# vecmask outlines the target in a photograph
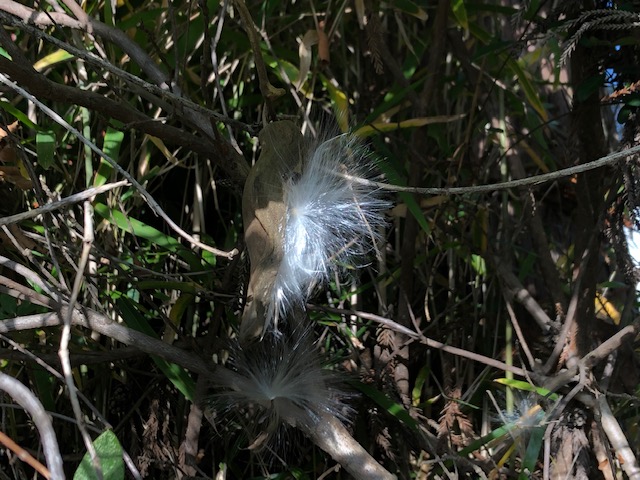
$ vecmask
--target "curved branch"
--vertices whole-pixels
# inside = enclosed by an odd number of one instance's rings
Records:
[[[29,413],[40,434],[42,444],[44,453],[51,476],[50,478],[57,480],[65,478],[62,460],[56,436],[52,424],[51,420],[41,403],[33,393],[24,385],[13,377],[0,372],[0,389],[9,395],[21,406]]]

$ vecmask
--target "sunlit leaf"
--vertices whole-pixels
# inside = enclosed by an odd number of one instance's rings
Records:
[[[34,63],[33,67],[36,71],[41,72],[46,69],[55,65],[55,64],[63,62],[73,58],[73,55],[65,50],[61,49],[47,55]]]

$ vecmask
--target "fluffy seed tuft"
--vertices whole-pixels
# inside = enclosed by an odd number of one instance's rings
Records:
[[[318,415],[323,412],[345,419],[350,410],[342,401],[346,396],[336,388],[339,379],[330,371],[322,368],[320,356],[311,339],[312,332],[309,330],[291,335],[268,334],[262,340],[243,345],[236,344],[231,347],[229,366],[236,374],[230,384],[221,379],[212,398],[214,408],[253,419],[250,423],[260,431],[253,434],[261,441],[259,447],[265,446],[284,424],[295,425],[301,424],[312,425],[317,423]]]
[[[368,150],[355,135],[341,135],[319,143],[303,160],[302,173],[297,178],[292,174],[285,188],[286,217],[284,221],[284,255],[276,276],[267,322],[273,320],[276,325],[279,318],[283,318],[293,304],[304,305],[314,287],[326,281],[331,273],[342,266],[353,267],[360,266],[364,256],[377,249],[380,227],[385,224],[384,212],[391,204],[383,198],[381,190],[366,181],[373,179],[373,163]]]

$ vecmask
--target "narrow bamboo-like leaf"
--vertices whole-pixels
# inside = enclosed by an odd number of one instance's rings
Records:
[[[14,117],[27,127],[35,131],[39,131],[40,127],[29,119],[28,116],[8,102],[0,102],[0,108],[8,113]]]
[[[417,406],[420,404],[422,396],[422,389],[431,370],[429,365],[424,365],[420,370],[416,379],[415,385],[412,391],[412,402],[413,406]]]
[[[518,478],[520,480],[526,480],[531,478],[534,471],[535,471],[538,460],[544,437],[545,431],[545,427],[537,427],[529,429],[529,440],[525,454],[522,460],[521,472]]]
[[[152,142],[169,162],[175,165],[179,164],[179,160],[172,154],[161,139],[157,137],[150,135],[145,136]]]
[[[463,0],[453,0],[452,5],[452,9],[454,16],[458,22],[461,27],[467,31],[469,27],[467,11]]]
[[[109,127],[105,135],[103,147],[105,154],[118,163],[120,148],[124,137],[124,133]],[[111,175],[113,168],[107,161],[101,158],[100,164],[94,180],[94,186],[100,186],[105,184]]]
[[[193,304],[194,294],[184,293],[180,295],[171,308],[168,316],[175,328],[166,327],[163,336],[164,341],[172,342],[176,337],[176,332],[179,327],[183,316],[189,307]]]
[[[531,80],[529,73],[522,68],[518,61],[511,58],[507,61],[507,65],[517,77],[524,94],[530,104],[538,113],[544,122],[548,122],[548,114],[538,94],[539,90],[536,89]]]
[[[457,114],[455,115],[447,115],[428,117],[422,117],[405,120],[398,122],[378,122],[363,126],[356,131],[355,135],[362,137],[366,137],[381,132],[388,132],[406,128],[413,128],[420,127],[431,124],[443,123],[447,123],[463,119],[467,114]]]
[[[94,440],[93,444],[96,450],[102,470],[103,480],[124,480],[124,465],[122,448],[115,434],[111,430],[107,430]],[[98,478],[93,467],[92,461],[88,451],[83,457],[81,462],[73,477],[74,480],[97,480]]]
[[[194,298],[194,294],[181,294],[169,312],[169,317],[176,326],[180,323],[180,320],[187,309],[193,302]]]
[[[547,389],[541,387],[537,387],[527,382],[518,380],[504,378],[494,379],[494,382],[513,388],[523,391],[532,392],[536,393],[542,397],[547,398],[552,401],[557,401],[559,398],[557,394],[551,392]]]
[[[93,208],[96,213],[122,230],[150,241],[156,245],[179,255],[189,263],[192,269],[199,270],[201,267],[200,259],[194,253],[183,246],[179,241],[174,238],[164,234],[158,230],[132,217],[128,217],[118,210],[112,209],[101,203],[96,203]]]
[[[466,447],[459,452],[459,455],[465,456],[477,450],[483,446],[494,440],[500,439],[506,435],[510,431],[515,427],[515,423],[509,423],[498,428],[492,431],[486,435],[472,442]]]
[[[66,61],[72,58],[74,56],[65,50],[60,49],[52,53],[47,55],[34,63],[33,67],[36,71],[41,72],[46,69],[58,63]]]
[[[320,78],[328,93],[331,100],[334,111],[340,130],[344,133],[349,132],[349,112],[348,107],[349,107],[347,95],[322,74]]]

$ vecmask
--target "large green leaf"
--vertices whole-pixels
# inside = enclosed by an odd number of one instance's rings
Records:
[[[45,130],[37,133],[36,136],[36,142],[37,160],[39,165],[46,170],[50,168],[54,163],[54,159],[56,143],[56,138],[54,132],[51,130]]]
[[[115,434],[111,430],[107,430],[94,440],[93,444],[96,450],[101,465],[103,480],[124,480],[124,465],[122,448]],[[94,469],[89,453],[87,451],[73,477],[74,480],[97,480],[98,478]]]

